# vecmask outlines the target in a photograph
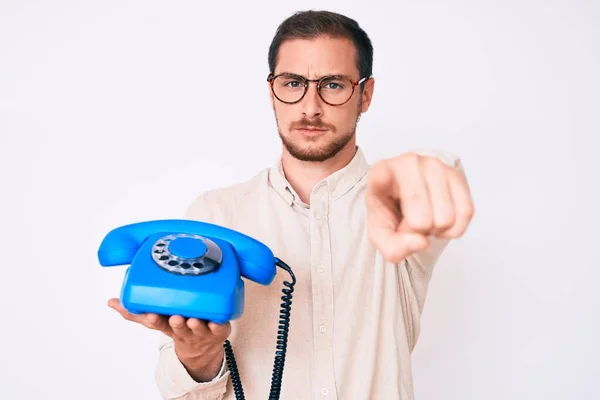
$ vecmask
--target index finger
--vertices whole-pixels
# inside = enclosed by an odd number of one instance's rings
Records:
[[[367,201],[370,201],[374,197],[385,198],[394,197],[397,193],[397,186],[395,185],[394,174],[387,161],[383,160],[375,163],[368,173],[368,183],[366,189],[366,193]]]

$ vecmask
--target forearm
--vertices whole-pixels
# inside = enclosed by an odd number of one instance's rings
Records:
[[[222,347],[210,349],[205,352],[200,356],[191,357],[186,355],[185,352],[179,351],[176,345],[174,347],[175,354],[182,364],[192,379],[199,383],[204,383],[209,382],[215,379],[223,368],[224,360],[224,352]]]
[[[221,365],[214,372],[212,377],[205,379],[202,383],[195,379],[205,377],[194,377],[188,371],[182,362],[177,356],[173,342],[168,338],[162,337],[158,361],[156,369],[156,382],[161,393],[164,399],[175,400],[221,400],[225,393],[227,384],[229,377],[229,372],[226,370],[224,357],[222,357]],[[208,369],[205,373],[208,375]]]

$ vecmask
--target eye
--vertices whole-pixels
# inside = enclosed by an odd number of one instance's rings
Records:
[[[284,82],[284,86],[286,86],[294,88],[302,87],[303,86],[302,82],[295,80],[289,80]]]
[[[322,81],[321,86],[322,89],[338,91],[339,90],[343,90],[347,85],[344,79],[333,78],[329,78]]]
[[[294,76],[286,75],[282,75],[278,77],[274,81],[275,86],[281,89],[290,90],[303,89],[305,85],[304,81],[298,77]]]

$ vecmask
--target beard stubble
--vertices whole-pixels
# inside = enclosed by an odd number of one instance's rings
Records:
[[[349,143],[356,133],[356,127],[361,113],[359,113],[353,128],[349,131],[340,136],[337,135],[337,130],[334,126],[324,123],[320,120],[312,122],[304,119],[291,123],[288,129],[289,132],[299,128],[308,128],[327,129],[332,132],[334,137],[332,141],[320,146],[316,144],[321,138],[319,137],[311,138],[307,138],[307,141],[312,141],[316,145],[308,148],[294,142],[283,134],[277,116],[275,115],[278,133],[283,145],[292,157],[301,161],[310,162],[323,162],[335,156]]]

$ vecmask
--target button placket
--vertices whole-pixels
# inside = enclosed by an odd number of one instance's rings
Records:
[[[316,362],[314,371],[315,393],[316,399],[321,399],[325,396],[336,398],[333,366],[332,341],[331,337],[333,317],[332,311],[333,297],[333,286],[331,270],[330,237],[328,220],[329,204],[329,189],[326,184],[321,184],[312,191],[310,203],[311,217],[311,264],[313,272],[312,284],[313,302],[313,334],[315,357]]]

